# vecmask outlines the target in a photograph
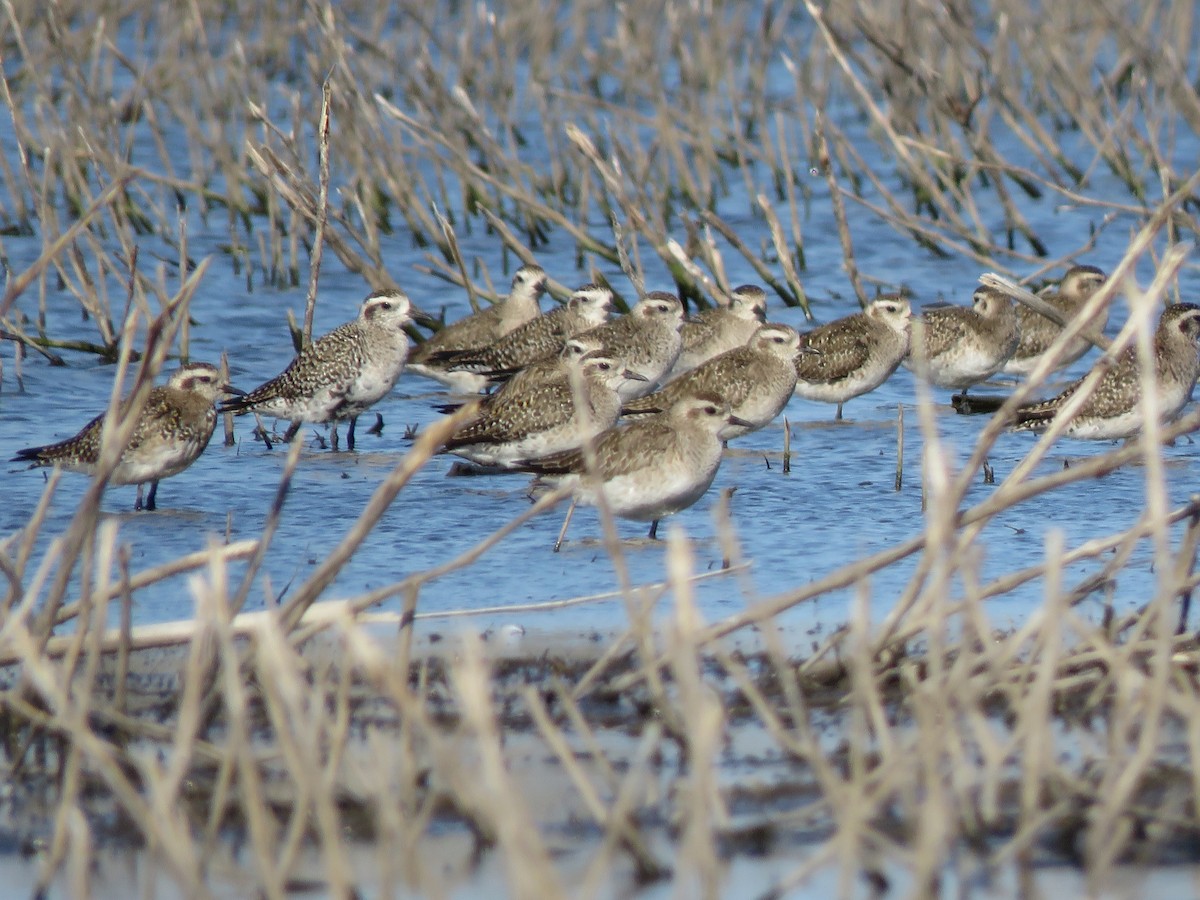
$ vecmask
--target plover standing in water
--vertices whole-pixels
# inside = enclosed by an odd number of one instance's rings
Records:
[[[510,294],[494,304],[445,326],[414,349],[409,362],[409,372],[437,380],[459,393],[477,393],[489,383],[487,377],[470,371],[450,371],[446,359],[451,353],[485,348],[540,314],[539,300],[546,287],[547,277],[542,268],[535,265],[524,265],[514,274]]]
[[[221,404],[221,412],[259,413],[292,422],[284,439],[290,441],[303,423],[333,423],[332,446],[337,449],[336,423],[348,419],[347,444],[351,451],[355,446],[355,424],[358,416],[383,398],[392,390],[405,366],[409,343],[403,327],[410,319],[410,301],[401,291],[389,290],[371,294],[363,301],[358,318],[306,345],[282,373],[245,395]]]
[[[974,290],[972,307],[948,306],[925,309],[921,316],[922,328],[914,327],[914,337],[908,356],[902,361],[905,366],[937,387],[966,390],[1000,371],[1016,349],[1020,336],[1016,313],[1011,300],[1000,291],[982,286]],[[916,336],[923,333],[923,340],[919,345]]]
[[[623,360],[628,368],[642,376],[646,381],[627,381],[620,389],[621,398],[626,401],[645,395],[653,390],[675,362],[681,349],[680,329],[683,323],[683,308],[678,298],[668,292],[651,291],[625,315],[583,333],[581,337],[599,339],[606,354]]]
[[[519,369],[513,371],[497,370],[489,374],[500,384],[500,389],[505,389],[510,385],[514,385],[526,380],[537,381],[553,377],[558,369],[563,358],[579,358],[588,353],[604,350],[603,340],[589,332],[572,337],[565,341],[561,349],[538,359]]]
[[[495,392],[483,398],[483,404],[487,404],[502,391],[513,390],[532,390],[543,382],[559,377],[560,370],[565,360],[572,359],[577,360],[586,354],[603,350],[603,342],[598,338],[586,335],[578,335],[567,340],[559,351],[541,358],[522,368],[512,371],[498,370],[489,374],[498,382],[499,386]],[[438,411],[444,414],[450,413],[462,407],[464,402],[453,402],[434,406]]]
[[[1161,420],[1166,423],[1178,416],[1189,400],[1200,372],[1200,306],[1189,303],[1168,305],[1162,313],[1153,340],[1155,384]],[[1130,437],[1140,431],[1144,423],[1141,395],[1142,384],[1136,347],[1125,349],[1101,377],[1097,386],[1068,424],[1064,433],[1075,438],[1097,440],[1112,440]],[[1047,429],[1085,380],[1081,378],[1052,399],[1018,410],[1015,430],[1041,431]]]
[[[836,420],[842,420],[843,404],[848,400],[874,390],[891,376],[910,349],[910,326],[911,308],[908,300],[898,295],[885,295],[873,299],[863,311],[815,328],[805,335],[806,346],[818,352],[799,356],[796,361],[797,381],[794,394],[805,399],[837,404]]]
[[[729,350],[707,361],[647,396],[629,402],[622,410],[625,415],[634,416],[658,413],[670,408],[681,399],[705,394],[718,396],[730,405],[731,413],[746,424],[729,426],[719,434],[722,440],[728,440],[761,428],[773,421],[790,399],[796,384],[796,359],[806,348],[801,347],[802,338],[793,328],[780,324],[769,324],[760,327],[747,344]]]
[[[447,371],[476,373],[486,377],[519,369],[541,358],[558,353],[568,339],[582,332],[602,324],[606,321],[612,301],[612,292],[606,287],[587,283],[576,289],[566,303],[521,325],[489,346],[450,354],[445,360]]]
[[[620,361],[594,351],[581,357],[568,354],[559,357],[559,365],[544,379],[526,379],[506,384],[496,393],[483,400],[477,417],[454,434],[445,444],[445,450],[484,466],[512,467],[517,461],[575,449],[615,424],[622,406],[616,389],[628,378],[640,377],[626,369]]]
[[[1021,303],[1016,309],[1020,332],[1020,340],[1017,348],[1002,370],[1005,374],[1027,376],[1039,362],[1045,352],[1064,328]],[[1065,274],[1057,291],[1041,295],[1043,299],[1061,312],[1065,320],[1069,321],[1077,315],[1086,303],[1105,282],[1107,277],[1103,271],[1093,266],[1075,266]],[[1068,345],[1064,353],[1060,355],[1056,369],[1065,368],[1083,356],[1092,345],[1090,341],[1077,336]],[[1110,316],[1107,304],[1093,323],[1099,332],[1103,332]]]
[[[681,331],[681,351],[668,375],[668,379],[676,378],[718,355],[746,343],[766,320],[767,296],[764,290],[756,284],[740,285],[731,292],[729,304],[702,311],[683,324]]]
[[[560,546],[576,502],[595,506],[601,497],[613,515],[635,520],[652,522],[648,536],[656,538],[659,519],[690,507],[707,491],[717,472],[722,454],[721,432],[731,426],[748,425],[732,414],[727,403],[713,393],[683,398],[665,412],[606,431],[597,438],[589,454],[586,448],[522,462],[522,467],[539,474],[539,478],[570,488],[575,496],[554,548]]]
[[[216,367],[205,363],[192,363],[172,373],[166,385],[153,388],[140,412],[133,432],[110,479],[112,485],[138,484],[135,509],[155,510],[158,481],[182,472],[200,456],[214,432],[217,416],[214,404],[220,393],[236,393],[234,389],[222,383]],[[57,443],[20,450],[12,461],[29,461],[33,467],[52,466],[92,475],[100,457],[104,413],[93,419],[75,436]],[[143,505],[143,485],[148,482],[151,487]]]

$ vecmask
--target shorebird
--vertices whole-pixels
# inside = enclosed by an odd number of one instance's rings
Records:
[[[513,370],[497,370],[489,374],[496,380],[498,386],[492,394],[484,395],[481,400],[485,405],[504,390],[527,389],[521,383],[539,384],[556,376],[563,362],[569,359],[577,360],[586,354],[603,350],[603,342],[597,337],[586,335],[578,335],[567,340],[559,351],[540,358],[522,368]],[[443,414],[448,414],[462,407],[465,402],[452,402],[434,405],[436,409]]]
[[[1020,337],[1016,314],[1011,300],[1000,291],[982,286],[974,290],[972,307],[946,306],[925,309],[921,316],[922,327],[918,332],[914,327],[914,339],[908,355],[902,362],[905,366],[937,387],[966,390],[1000,371],[1017,347]],[[923,340],[919,345],[916,339],[918,333],[923,333]]]
[[[355,425],[357,417],[388,394],[404,369],[409,345],[403,326],[410,321],[411,306],[408,298],[401,291],[389,290],[370,294],[363,302],[358,318],[306,345],[282,373],[243,396],[222,403],[219,411],[238,413],[253,412],[291,421],[285,440],[290,441],[303,423],[332,423],[334,450],[338,447],[336,428],[337,421],[348,420],[347,445],[351,451],[355,446]]]
[[[668,380],[678,377],[723,352],[744,345],[766,321],[767,295],[758,285],[746,284],[732,290],[728,306],[718,306],[701,312],[684,323],[681,330],[681,351],[668,376]]]
[[[618,360],[594,351],[581,357],[568,354],[559,357],[559,364],[543,379],[526,379],[506,384],[496,393],[483,400],[476,418],[456,432],[446,443],[444,449],[480,465],[512,468],[520,460],[545,456],[577,448],[615,424],[622,406],[616,389],[628,378],[639,378]]]
[[[629,417],[664,412],[681,399],[706,394],[720,396],[730,407],[733,414],[746,425],[728,425],[720,434],[721,440],[728,440],[758,430],[773,421],[790,399],[796,384],[796,358],[808,348],[801,348],[802,338],[793,328],[782,324],[769,324],[760,327],[747,344],[721,353],[650,394],[627,403],[621,411]]]
[[[449,353],[443,357],[448,372],[469,372],[489,377],[519,369],[541,358],[558,353],[569,338],[604,323],[608,316],[613,296],[609,288],[595,284],[585,284],[575,290],[566,303],[517,327],[488,347]]]
[[[182,472],[200,456],[214,432],[217,416],[214,404],[220,393],[241,393],[220,380],[217,368],[207,363],[191,363],[172,373],[166,385],[153,388],[139,413],[134,430],[109,481],[114,485],[137,484],[136,510],[155,510],[158,481]],[[105,412],[94,418],[75,436],[57,443],[20,450],[12,461],[31,461],[31,467],[56,467],[92,475],[99,460]],[[151,487],[143,505],[143,486],[148,482]]]
[[[1155,387],[1161,420],[1166,423],[1178,416],[1189,400],[1200,372],[1200,306],[1189,303],[1167,305],[1162,313],[1153,340]],[[1072,418],[1063,433],[1074,438],[1097,440],[1112,440],[1130,437],[1140,431],[1144,423],[1140,365],[1135,347],[1129,347],[1118,356],[1114,364],[1103,373],[1095,389]],[[1079,379],[1056,397],[1018,410],[1015,430],[1042,431],[1049,427],[1085,379]]]
[[[794,394],[805,399],[837,404],[836,420],[842,420],[843,403],[873,390],[891,376],[910,349],[910,326],[911,308],[908,300],[898,295],[883,295],[872,300],[864,310],[814,329],[805,335],[806,346],[818,352],[799,356],[796,363],[797,381]]]
[[[643,376],[644,381],[631,380],[622,385],[619,391],[624,402],[647,394],[654,389],[674,363],[681,349],[680,329],[683,323],[683,307],[677,297],[667,292],[651,291],[625,315],[583,333],[581,337],[598,339],[607,354],[623,360],[627,368]]]
[[[449,371],[446,358],[453,353],[483,349],[540,314],[539,300],[546,287],[547,277],[542,268],[535,265],[526,265],[518,269],[513,278],[510,293],[503,300],[445,326],[414,349],[409,362],[409,372],[437,380],[459,393],[477,393],[487,385],[487,378],[471,371]]]
[[[1026,376],[1033,370],[1045,352],[1062,331],[1063,327],[1022,304],[1017,304],[1017,317],[1020,329],[1020,341],[1016,350],[1003,369],[1003,373]],[[1044,300],[1061,312],[1065,320],[1069,321],[1077,315],[1086,303],[1106,281],[1107,275],[1098,267],[1081,265],[1071,268],[1064,276],[1057,291],[1041,295]],[[1065,368],[1083,356],[1093,344],[1083,338],[1077,336],[1068,345],[1064,353],[1059,358],[1056,369]],[[1107,304],[1093,324],[1102,333],[1110,317]]]
[[[690,507],[709,489],[721,461],[722,443],[718,435],[730,426],[749,425],[732,414],[728,404],[715,394],[706,393],[682,399],[660,414],[603,432],[592,446],[522,462],[521,467],[538,474],[538,481],[550,481],[571,489],[575,497],[554,547],[558,551],[576,503],[595,505],[602,499],[609,512],[624,518],[651,522],[649,538],[656,538],[659,519]]]

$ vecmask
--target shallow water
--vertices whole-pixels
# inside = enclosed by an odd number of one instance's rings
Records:
[[[721,566],[713,512],[720,490],[735,489],[730,511],[743,556],[753,564],[749,579],[716,578],[696,585],[703,615],[713,620],[736,611],[759,596],[781,593],[917,534],[922,528],[920,462],[922,446],[912,376],[903,369],[877,392],[847,404],[848,423],[834,424],[832,408],[794,399],[784,412],[792,424],[792,471],[782,474],[782,423],[732,443],[709,495],[669,522],[691,537],[698,572]],[[241,419],[237,447],[223,448],[219,434],[195,466],[160,485],[158,512],[133,513],[133,487],[110,488],[103,506],[131,551],[134,570],[146,569],[224,538],[258,537],[282,472],[285,450],[267,450],[249,437],[249,420]],[[264,571],[274,596],[303,581],[346,532],[383,477],[406,453],[405,427],[436,420],[437,385],[406,375],[392,397],[377,407],[387,425],[380,436],[360,433],[356,453],[326,451],[309,438]],[[450,560],[528,507],[526,476],[447,478],[453,457],[437,457],[411,481],[326,596],[350,597]],[[561,554],[551,552],[561,514],[548,513],[526,524],[472,566],[425,586],[418,609],[427,612],[552,600],[612,590],[618,582],[600,542],[601,527],[595,511],[580,509]],[[1056,491],[1053,501],[1032,500],[998,518],[981,536],[983,580],[1040,560],[1045,530],[1060,527],[1071,545],[1128,527],[1143,511],[1144,469],[1129,466],[1104,478]],[[16,391],[9,357],[0,404],[0,446],[10,451],[67,437],[105,404],[113,369],[76,358],[69,368],[50,368],[35,358],[24,362],[25,391]],[[281,322],[260,324],[263,315],[222,314],[199,299],[192,357],[215,358],[205,345],[229,350],[235,383],[249,388],[285,365],[290,355]],[[6,468],[0,534],[21,528],[42,494],[44,476],[12,462]],[[153,622],[188,617],[192,602],[182,578],[138,594],[136,621]],[[620,522],[631,577],[637,583],[662,580],[664,543],[645,542],[642,523]],[[1196,480],[1197,445],[1185,441],[1164,450],[1173,504],[1184,503]],[[948,452],[960,462],[968,456],[983,419],[954,414],[940,409],[936,424]],[[1117,604],[1138,604],[1154,589],[1148,550],[1125,568],[1116,591]],[[610,624],[624,615],[617,602],[554,611],[552,621],[568,629]],[[87,479],[68,474],[61,480],[44,535],[65,531]],[[997,625],[1014,625],[1041,601],[1036,583],[990,603]],[[896,565],[871,579],[872,608],[881,615],[903,588],[915,562]],[[990,459],[1000,483],[1034,442],[1028,435],[1002,437]],[[826,597],[795,613],[804,621],[833,625],[844,618],[844,597]],[[1046,472],[1109,447],[1064,441],[1041,467]],[[897,407],[906,405],[904,488],[894,491]],[[319,308],[322,330],[335,324],[334,307],[352,308],[358,295],[324,293]],[[967,499],[974,504],[996,489],[978,478]],[[1085,577],[1095,564],[1079,564],[1065,576],[1068,584]],[[774,316],[801,325],[798,311],[776,309]],[[250,609],[261,605],[268,586],[251,593]],[[476,625],[486,629],[509,619],[492,615]],[[540,617],[522,612],[514,621],[540,625]]]
[[[715,620],[763,597],[781,593],[918,533],[922,527],[920,462],[922,447],[913,377],[903,369],[878,391],[847,404],[848,424],[832,424],[833,408],[794,399],[784,412],[792,424],[793,471],[780,471],[781,425],[735,441],[708,496],[670,522],[692,538],[697,571],[711,571],[722,563],[712,511],[720,490],[733,488],[732,520],[751,574],[743,579],[710,578],[695,587],[703,615]],[[445,399],[435,383],[405,375],[392,396],[376,407],[387,423],[381,436],[360,435],[356,454],[319,449],[310,437],[251,608],[303,581],[346,532],[383,476],[406,453],[405,427],[435,421],[434,404]],[[133,488],[110,488],[104,505],[138,569],[149,568],[215,541],[259,535],[286,455],[249,439],[249,421],[242,419],[235,448],[220,446],[220,435],[190,470],[162,484],[156,513],[132,513]],[[325,596],[350,597],[447,561],[525,509],[527,480],[521,477],[453,479],[444,476],[454,459],[441,456],[418,473]],[[226,350],[235,384],[248,389],[280,371],[292,357],[284,311],[303,312],[305,288],[264,288],[261,271],[236,272],[224,248],[230,238],[225,215],[202,216],[187,212],[189,253],[214,260],[192,307],[191,357],[214,361]],[[553,600],[609,591],[617,586],[614,569],[600,545],[596,513],[580,510],[562,554],[550,551],[561,518],[551,513],[525,525],[471,567],[425,586],[418,607],[424,613]],[[981,580],[1040,560],[1048,527],[1063,529],[1069,545],[1126,528],[1142,512],[1144,470],[1128,468],[1013,509],[992,523],[979,539]],[[36,356],[23,362],[23,391],[16,384],[12,344],[0,342],[0,454],[69,436],[106,404],[114,369],[85,355],[66,353],[67,368],[52,368]],[[968,258],[937,258],[853,204],[850,221],[859,270],[912,290],[915,302],[968,302],[980,268]],[[803,227],[807,268],[802,274],[817,323],[855,311],[823,174],[800,161],[811,194]],[[384,242],[392,273],[419,307],[454,319],[468,310],[466,295],[414,270],[426,257],[402,228]],[[1022,196],[1022,211],[1055,255],[1079,246],[1101,219],[1097,209],[1066,206],[1050,193],[1038,202]],[[367,287],[326,252],[314,332],[324,333],[354,315]],[[610,625],[624,616],[619,602],[609,601],[541,614],[491,615],[471,624],[482,629],[513,621],[576,628]],[[5,472],[0,537],[21,528],[41,496],[43,476],[8,462]],[[716,210],[751,247],[770,240],[740,177],[731,177]],[[135,620],[145,623],[188,617],[192,603],[184,577],[139,593]],[[640,541],[645,525],[620,523],[630,575],[637,583],[662,580],[664,545]],[[499,240],[482,227],[458,229],[464,258],[483,263],[500,285],[511,275]],[[80,321],[76,300],[51,284],[47,289],[49,331],[58,338],[93,338],[94,325]],[[1186,441],[1165,450],[1172,504],[1184,502],[1196,481],[1197,446]],[[554,278],[568,285],[588,279],[575,266],[575,245],[553,231],[538,260]],[[1154,587],[1148,550],[1127,565],[1114,592],[1118,606],[1142,603]],[[960,462],[968,456],[983,420],[942,412],[936,418],[941,439]],[[66,528],[86,479],[67,474],[58,489],[39,547]],[[870,579],[873,614],[883,616],[902,590],[916,562],[909,560]],[[828,111],[878,169],[887,172],[857,110],[835,96]],[[1036,582],[988,605],[997,625],[1019,623],[1041,600]],[[1082,260],[1111,270],[1124,251],[1130,221],[1116,220]],[[846,592],[809,603],[792,614],[800,625],[834,627],[845,618]],[[1027,435],[1004,436],[990,459],[1000,482],[1033,444]],[[41,238],[7,236],[3,245],[14,272],[30,264],[41,250]],[[1126,200],[1128,190],[1102,166],[1095,166],[1087,188],[1088,196]],[[894,491],[897,409],[907,407],[904,489]],[[792,77],[780,61],[772,62],[765,87],[783,103],[793,96]],[[1000,156],[1019,165],[1035,163],[1019,143],[999,130],[994,135]],[[133,162],[157,169],[155,145],[133,125]],[[1063,442],[1042,469],[1108,448]],[[754,271],[735,253],[724,255],[731,284],[757,280]],[[667,274],[645,253],[649,288],[670,288]],[[800,310],[783,308],[775,299],[770,318],[805,328]],[[633,291],[615,266],[600,269],[627,296]],[[769,171],[754,171],[754,187],[773,197]],[[148,239],[143,259],[178,257]],[[980,211],[989,227],[1003,228],[999,205]],[[1068,571],[1067,584],[1085,577],[1096,564],[1081,564]],[[1182,296],[1194,296],[1196,272],[1184,270]],[[530,134],[541,134],[536,104],[529,104]],[[30,291],[17,305],[35,316],[36,292]],[[978,481],[968,504],[995,489]],[[11,137],[0,134],[0,150],[12,156]],[[1085,372],[1094,351],[1068,374]],[[1115,312],[1110,335],[1125,317]],[[537,144],[524,151],[536,162]],[[1181,135],[1176,152],[1189,149]]]

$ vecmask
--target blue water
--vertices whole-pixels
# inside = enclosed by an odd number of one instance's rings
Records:
[[[793,425],[791,474],[781,472],[782,424],[737,441],[707,498],[671,521],[692,539],[697,572],[719,568],[722,556],[712,511],[720,490],[733,487],[732,518],[742,553],[752,564],[748,577],[707,579],[695,586],[702,613],[714,620],[799,586],[922,531],[921,444],[912,376],[903,369],[877,392],[847,404],[848,424],[832,425],[833,408],[794,399],[784,412]],[[435,383],[405,375],[391,398],[377,406],[387,425],[378,437],[360,433],[358,452],[333,454],[309,439],[261,578],[250,593],[249,609],[286,595],[305,580],[345,534],[381,480],[407,451],[405,426],[424,427],[439,417],[432,405],[446,399]],[[282,470],[285,452],[250,441],[248,420],[240,420],[237,447],[221,447],[219,435],[192,469],[162,484],[157,513],[132,513],[133,488],[110,488],[103,506],[140,571],[221,540],[258,537]],[[507,523],[528,506],[524,477],[447,479],[452,458],[438,457],[414,478],[323,597],[350,598],[445,562]],[[284,313],[304,314],[305,286],[271,286],[260,265],[256,234],[239,233],[255,265],[237,273],[225,249],[231,235],[224,210],[203,215],[186,211],[189,253],[213,261],[192,306],[191,357],[213,361],[227,351],[235,384],[247,389],[279,372],[293,356]],[[550,550],[561,519],[552,513],[526,524],[472,566],[423,587],[418,608],[425,613],[554,600],[613,590],[618,585],[595,511],[580,510],[562,554]],[[1128,527],[1144,509],[1144,468],[1131,467],[1020,506],[990,525],[978,539],[982,582],[1041,560],[1047,528],[1063,529],[1069,546]],[[106,404],[114,369],[85,354],[63,352],[67,367],[55,369],[36,355],[22,362],[23,390],[17,387],[12,344],[0,342],[0,454],[69,436]],[[917,302],[967,302],[982,267],[971,258],[933,256],[853,202],[848,207],[858,267],[891,289],[908,288]],[[825,178],[803,155],[794,161],[804,180],[804,284],[818,324],[858,309],[845,272]],[[455,318],[468,310],[466,294],[416,270],[428,260],[404,228],[382,239],[390,272],[420,308]],[[1021,209],[1054,255],[1081,246],[1103,215],[1095,208],[1062,206],[1049,192],[1039,202],[1020,196]],[[353,316],[368,287],[326,251],[314,331],[321,334]],[[505,622],[578,629],[619,627],[626,613],[618,600],[541,613],[491,614],[471,623],[481,629]],[[22,528],[44,490],[42,474],[4,463],[0,539]],[[769,232],[737,172],[728,171],[714,209],[753,247],[770,244]],[[461,251],[502,286],[510,278],[514,260],[480,221],[459,223]],[[188,617],[194,602],[182,576],[137,594],[136,621],[153,622]],[[664,544],[646,544],[641,523],[620,523],[625,559],[635,584],[664,578]],[[46,286],[48,332],[56,338],[95,339],[95,323],[81,321],[77,301],[50,278]],[[569,286],[591,278],[576,267],[576,246],[564,233],[552,230],[536,256],[552,277]],[[1197,445],[1185,441],[1165,449],[1172,504],[1184,503],[1197,481]],[[87,479],[63,477],[38,544],[39,554],[68,526]],[[1143,603],[1155,585],[1148,550],[1132,557],[1115,586],[1118,606]],[[943,411],[936,417],[940,436],[959,462],[968,458],[983,421]],[[828,111],[886,177],[893,169],[869,140],[870,130],[847,101],[835,98]],[[1099,232],[1096,247],[1079,260],[1111,269],[1122,256],[1134,219],[1125,216]],[[803,605],[788,619],[798,626],[828,628],[845,620],[848,590]],[[916,567],[913,558],[870,578],[873,614],[884,616]],[[1042,599],[1036,582],[988,605],[997,625],[1018,623]],[[989,460],[1001,482],[1033,444],[1027,436],[1002,437]],[[2,239],[9,267],[17,273],[37,259],[43,240],[36,234]],[[1092,197],[1128,202],[1126,188],[1099,166],[1085,191]],[[545,163],[538,104],[526,103],[527,161]],[[1048,472],[1108,447],[1063,442],[1042,466]],[[906,405],[906,466],[903,490],[894,491],[897,409]],[[774,104],[794,98],[787,70],[772,59],[766,80]],[[133,161],[154,171],[161,167],[154,145],[134,127]],[[731,248],[723,254],[731,284],[758,280],[753,269]],[[993,135],[1004,157],[1019,165],[1036,165],[1019,143],[999,129]],[[665,270],[643,245],[648,288],[672,288]],[[766,168],[755,168],[751,180],[789,221]],[[179,258],[170,247],[147,236],[142,264]],[[588,259],[628,297],[635,292],[615,265]],[[775,301],[770,318],[804,329],[804,315]],[[264,101],[286,118],[287,85],[279,82]],[[998,202],[981,210],[987,227],[1003,232],[1003,213]],[[974,504],[996,489],[979,476],[966,501]],[[1180,285],[1183,296],[1197,296],[1197,274],[1185,269]],[[1097,564],[1081,562],[1066,574],[1067,585],[1085,577]],[[36,289],[16,306],[36,318]],[[124,286],[114,279],[108,289],[119,311]],[[596,218],[593,232],[612,240],[603,219]],[[187,135],[175,129],[180,167]],[[1082,374],[1095,356],[1089,355],[1068,374]],[[0,134],[0,146],[12,157],[12,137]],[[1180,138],[1177,155],[1200,150]],[[1020,275],[1035,268],[1033,261],[1011,266]],[[1144,280],[1151,274],[1148,260],[1137,271]],[[1124,318],[1119,306],[1110,333]],[[893,176],[888,187],[905,194]]]

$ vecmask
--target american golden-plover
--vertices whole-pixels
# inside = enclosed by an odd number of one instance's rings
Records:
[[[484,466],[512,467],[519,460],[544,456],[577,448],[616,423],[622,405],[616,389],[627,379],[640,377],[626,369],[621,361],[594,351],[583,356],[561,355],[558,366],[543,379],[525,379],[508,383],[483,400],[477,417],[457,431],[445,444],[445,450]]]
[[[628,368],[642,376],[645,381],[627,381],[620,389],[622,399],[627,401],[651,392],[671,368],[679,354],[681,347],[680,329],[683,323],[683,307],[677,297],[667,292],[651,291],[625,315],[583,333],[580,337],[599,339],[606,354],[623,360]]]
[[[447,358],[455,352],[484,349],[522,325],[540,315],[539,299],[546,289],[547,275],[540,266],[526,265],[518,269],[513,278],[510,293],[500,301],[447,325],[414,348],[409,361],[409,372],[434,379],[461,393],[475,393],[483,389],[489,380],[485,377],[471,371],[449,371]]]
[[[172,373],[166,385],[153,388],[139,414],[132,434],[110,479],[114,485],[138,484],[135,509],[155,510],[158,481],[182,472],[200,456],[214,432],[217,416],[214,404],[220,393],[235,393],[234,389],[223,383],[215,366],[205,363],[192,363]],[[20,450],[13,461],[30,461],[33,467],[51,466],[92,475],[100,457],[104,413],[92,419],[77,435],[57,443]],[[143,486],[151,484],[143,505]]]
[[[541,358],[558,353],[567,340],[606,321],[612,302],[612,291],[600,285],[586,284],[576,289],[566,303],[545,314],[534,318],[500,338],[490,346],[452,353],[444,357],[448,373],[462,371],[481,375],[488,378],[517,370]]]
[[[920,325],[914,324],[912,344],[908,356],[902,361],[905,366],[937,387],[966,390],[1000,371],[1016,349],[1020,338],[1019,326],[1012,300],[996,289],[982,286],[974,290],[972,307],[944,306],[925,309],[920,316]],[[924,335],[918,343],[917,334]]]
[[[1168,305],[1162,313],[1153,340],[1155,387],[1157,404],[1162,421],[1167,422],[1179,415],[1189,400],[1200,372],[1200,306],[1189,303]],[[1068,436],[1082,439],[1111,440],[1131,437],[1140,431],[1144,423],[1141,370],[1135,347],[1125,350],[1101,376],[1098,385],[1071,419],[1064,432]],[[1017,412],[1016,430],[1040,431],[1050,426],[1085,379],[1079,379],[1054,398],[1023,408]]]
[[[609,511],[623,518],[652,522],[648,536],[655,539],[660,519],[690,507],[706,492],[716,475],[722,456],[721,432],[729,427],[746,424],[731,413],[729,405],[714,393],[683,398],[665,412],[602,432],[592,446],[521,463],[523,468],[537,473],[540,479],[570,488],[575,497],[554,547],[560,546],[576,502],[595,506],[601,498]]]
[[[788,325],[769,324],[760,327],[746,344],[730,349],[705,362],[651,394],[626,404],[623,411],[628,417],[658,413],[670,408],[681,399],[705,394],[718,396],[730,406],[732,414],[747,424],[729,426],[719,434],[724,441],[741,436],[763,427],[775,419],[790,399],[796,384],[796,358],[803,352],[801,336]]]
[[[685,322],[681,330],[681,352],[667,376],[669,381],[695,368],[702,363],[728,350],[744,345],[766,321],[767,295],[758,285],[746,284],[733,289],[728,305],[715,307],[702,311]]]
[[[336,423],[348,420],[347,445],[351,451],[355,446],[355,426],[357,417],[391,392],[405,366],[409,343],[404,327],[410,320],[411,309],[409,300],[401,291],[389,290],[371,294],[363,302],[358,317],[306,345],[283,372],[243,396],[221,403],[221,412],[255,412],[292,422],[284,440],[290,440],[303,423],[333,423],[333,447],[337,448]]]
[[[889,378],[909,351],[911,307],[908,300],[898,295],[883,295],[872,300],[864,310],[815,328],[805,335],[806,346],[818,352],[797,357],[796,368],[798,378],[794,394],[805,399],[837,404],[836,420],[841,420],[843,404],[876,388]]]
[[[1064,328],[1021,303],[1016,309],[1020,332],[1020,340],[1016,350],[1003,369],[1004,374],[1028,375],[1040,361],[1045,352]],[[1107,277],[1103,271],[1093,266],[1075,266],[1066,273],[1057,290],[1042,295],[1042,299],[1054,306],[1068,322],[1077,315],[1086,303],[1105,282]],[[1084,338],[1076,337],[1070,342],[1058,361],[1056,368],[1061,369],[1073,363],[1085,354],[1092,344]],[[1102,333],[1108,321],[1109,307],[1107,303],[1092,324]]]

